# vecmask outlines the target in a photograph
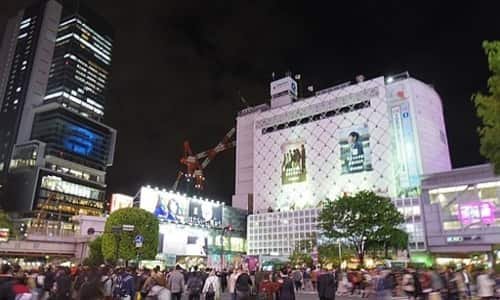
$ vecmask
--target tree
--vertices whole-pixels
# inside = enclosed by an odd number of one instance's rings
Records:
[[[12,221],[10,217],[7,213],[2,210],[0,210],[0,228],[5,228],[9,229],[9,235],[12,236],[16,236],[16,232],[14,230],[14,226]]]
[[[89,255],[90,256],[85,259],[84,264],[88,266],[92,266],[96,267],[104,263],[104,258],[102,252],[102,236],[98,236],[92,241],[88,243],[89,251]]]
[[[500,174],[500,87],[500,41],[491,41],[493,42],[484,41],[483,47],[488,57],[489,70],[493,73],[488,80],[488,93],[484,94],[480,92],[473,95],[473,99],[477,112],[477,116],[481,119],[482,124],[478,129],[481,144],[480,149],[481,154],[487,158],[493,165],[496,174]]]
[[[102,239],[102,252],[105,260],[110,261],[115,261],[119,258],[127,260],[134,259],[137,254],[134,241],[135,235],[142,235],[144,238],[143,247],[139,249],[141,258],[146,259],[154,259],[157,253],[159,234],[159,221],[154,215],[147,211],[142,209],[133,207],[120,209],[112,213],[108,218],[105,225],[105,232]],[[116,234],[112,232],[113,226],[120,226],[126,224],[135,226],[134,232],[124,232]],[[119,253],[116,258],[117,248]]]
[[[402,214],[398,212],[396,208],[389,198],[380,196],[370,191],[361,191],[352,196],[344,195],[333,201],[328,199],[322,203],[322,209],[319,216],[319,223],[324,235],[329,238],[340,239],[346,243],[351,245],[355,248],[360,264],[363,265],[364,261],[364,256],[368,246],[386,239],[386,237],[404,221]]]
[[[303,265],[312,266],[313,260],[311,255],[313,247],[317,244],[315,239],[307,239],[305,240],[301,240],[295,243],[294,250],[289,258],[290,262],[293,266],[297,266],[297,265],[301,266]]]

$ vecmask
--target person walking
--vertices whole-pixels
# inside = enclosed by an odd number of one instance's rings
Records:
[[[132,269],[127,267],[124,271],[123,268],[118,278],[115,290],[115,295],[117,299],[124,300],[134,300],[136,295],[136,291],[134,275],[133,277],[132,273]]]
[[[322,300],[333,300],[335,299],[336,289],[337,284],[336,283],[336,279],[333,273],[331,272],[324,272],[320,274],[319,273],[318,278],[317,287],[319,299]]]
[[[206,280],[202,291],[205,296],[205,300],[220,300],[221,298],[222,288],[219,282],[220,282],[218,277],[215,272],[215,271],[212,270]]]
[[[494,292],[495,282],[492,278],[493,271],[489,271],[487,272],[482,272],[477,278],[477,283],[478,289],[477,296],[481,298],[482,299],[490,299],[494,296]]]
[[[295,288],[296,290],[298,285],[294,284],[295,278],[293,281],[289,277],[286,269],[282,269],[280,275],[280,279],[277,281],[279,282],[281,286],[278,292],[278,300],[295,300]]]
[[[184,276],[181,272],[182,268],[178,264],[175,268],[175,270],[170,273],[169,276],[167,283],[167,287],[171,292],[171,294],[172,300],[181,300],[182,294],[185,288],[184,280]]]
[[[171,294],[170,290],[165,287],[164,284],[164,277],[162,273],[160,272],[155,272],[155,273],[151,275],[152,281],[152,286],[149,290],[149,291],[148,295],[143,299],[150,300],[171,300]]]
[[[228,289],[229,293],[231,296],[230,300],[235,300],[236,298],[236,290],[235,292],[236,281],[239,275],[238,269],[234,269],[230,274],[229,276],[228,283]]]
[[[296,269],[292,272],[292,276],[295,287],[296,292],[299,292],[302,287],[303,276],[301,271],[300,269]],[[286,274],[287,276],[289,275],[287,274]]]
[[[251,279],[249,275],[246,271],[247,270],[242,270],[239,274],[236,280],[235,287],[236,300],[247,300],[250,298],[250,294],[251,288],[253,284]]]
[[[71,295],[71,287],[72,283],[70,278],[69,273],[66,269],[67,268],[61,268],[57,271],[55,281],[55,300],[65,300],[70,299]]]
[[[189,300],[199,300],[202,292],[203,286],[203,282],[202,273],[201,275],[197,270],[193,271],[188,280],[186,284],[188,293],[189,293]]]

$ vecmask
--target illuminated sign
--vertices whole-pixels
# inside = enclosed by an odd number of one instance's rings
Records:
[[[213,226],[219,226],[222,221],[222,206],[212,201],[206,201],[189,197],[177,193],[164,191],[147,187],[142,187],[140,194],[140,207],[152,213],[162,221],[185,224],[195,224]]]
[[[95,151],[96,144],[103,144],[103,138],[90,130],[89,129],[74,125],[71,124],[65,127],[66,132],[65,137],[63,143],[66,150],[70,151],[83,156],[88,156]]]
[[[493,224],[495,221],[495,206],[492,202],[478,201],[468,202],[459,204],[459,208],[458,215],[460,222],[464,225],[468,225],[477,223],[488,224]]]
[[[0,242],[8,242],[9,238],[9,229],[7,228],[0,228]]]
[[[126,195],[116,193],[112,195],[111,205],[110,212],[113,212],[119,209],[132,207],[133,205],[133,197]]]

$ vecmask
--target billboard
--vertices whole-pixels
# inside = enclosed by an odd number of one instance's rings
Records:
[[[206,256],[208,247],[209,229],[184,225],[163,223],[164,224],[160,224],[160,235],[162,239],[160,252],[164,254],[173,255]]]
[[[290,143],[286,143],[281,146],[282,158],[282,172],[281,176],[282,180],[282,184],[287,184],[306,181],[306,153],[305,146],[304,142],[292,142]]]
[[[119,209],[132,207],[133,205],[133,197],[127,195],[116,193],[112,195],[110,212],[113,212]]]
[[[212,201],[206,201],[172,192],[146,187],[142,187],[140,194],[140,207],[152,213],[162,221],[180,223],[201,224],[203,225],[218,226],[222,223],[222,205],[216,203]]]
[[[340,130],[339,142],[341,166],[341,174],[356,173],[366,171],[371,171],[372,169],[369,138],[368,128],[367,124],[354,126]]]

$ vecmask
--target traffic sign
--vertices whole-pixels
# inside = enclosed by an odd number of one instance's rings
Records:
[[[141,235],[137,235],[134,240],[135,242],[136,247],[138,248],[142,247],[144,241],[144,237]]]

